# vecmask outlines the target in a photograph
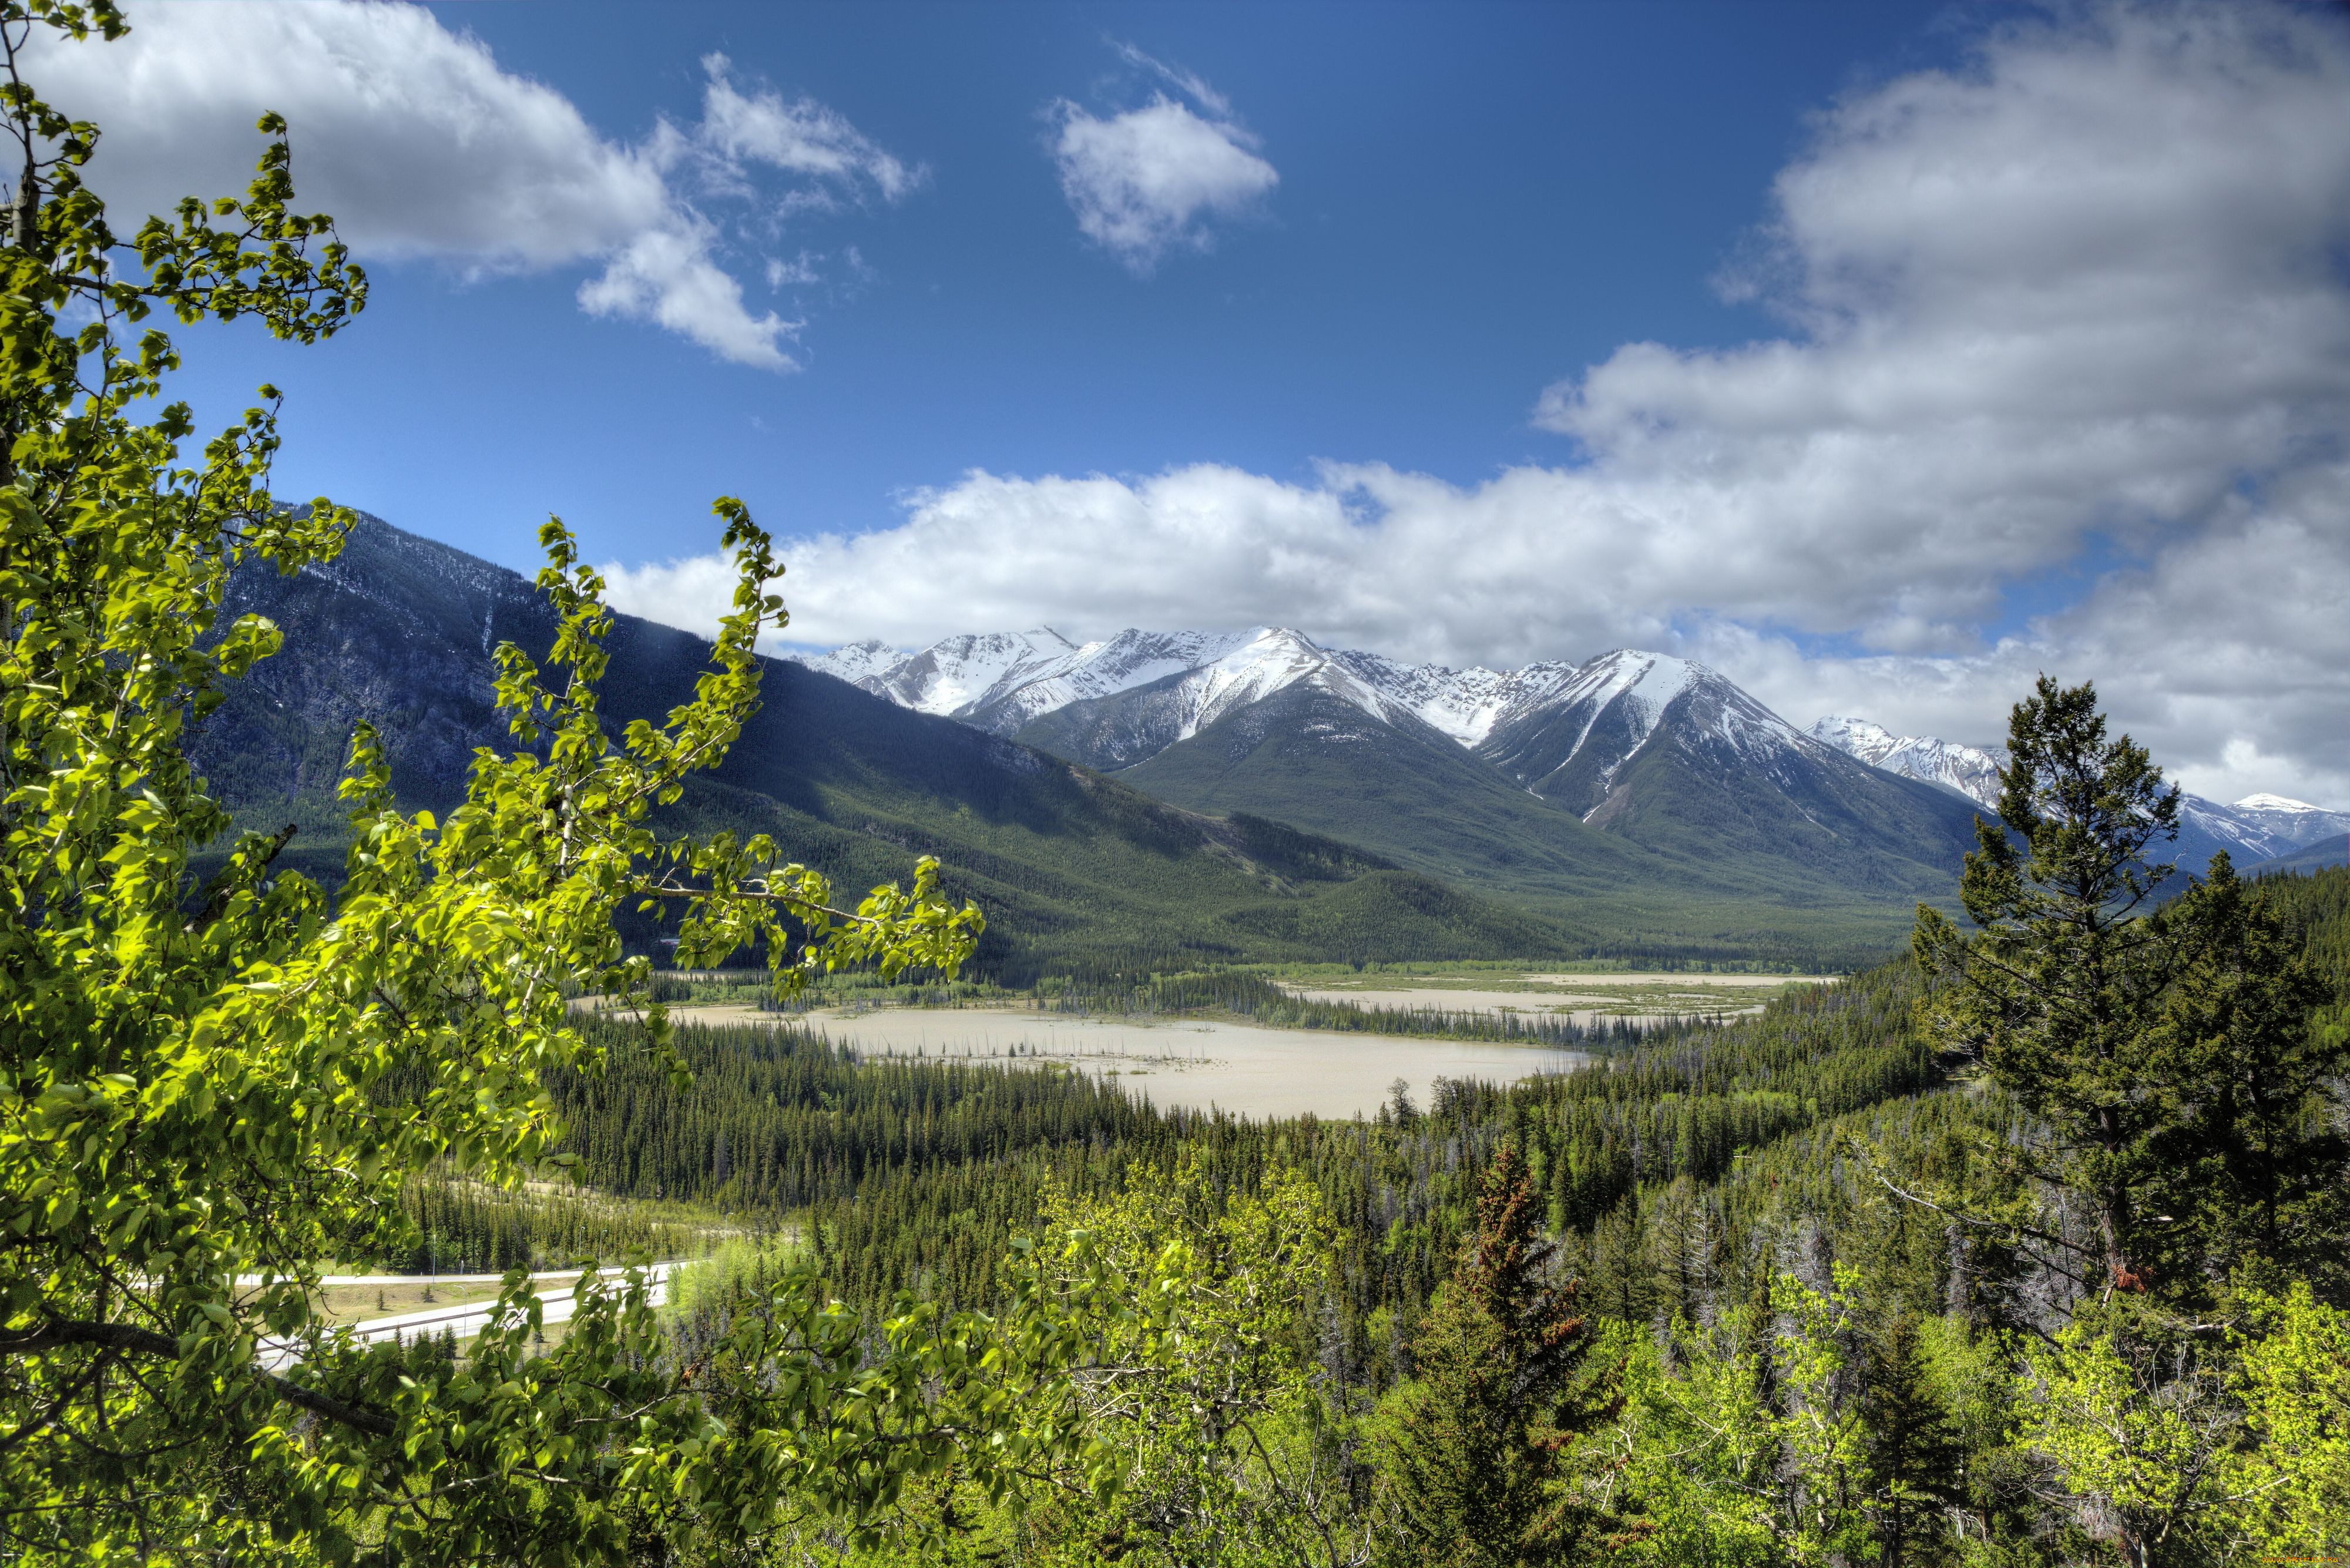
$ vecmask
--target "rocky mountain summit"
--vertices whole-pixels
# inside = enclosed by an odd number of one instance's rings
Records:
[[[1073,705],[1130,696],[1114,739],[1085,760],[1110,768],[1134,765],[1233,713],[1298,684],[1320,691],[1387,723],[1424,726],[1503,767],[1535,794],[1549,795],[1546,782],[1587,792],[1644,744],[1676,701],[1694,691],[1711,730],[1732,752],[1756,759],[1805,749],[1804,736],[1713,670],[1673,656],[1634,649],[1613,650],[1584,662],[1544,661],[1509,671],[1404,664],[1372,652],[1326,649],[1291,628],[1263,627],[1238,633],[1123,631],[1110,639],[1077,645],[1052,629],[956,636],[909,654],[869,640],[800,660],[900,705],[1009,735]]]

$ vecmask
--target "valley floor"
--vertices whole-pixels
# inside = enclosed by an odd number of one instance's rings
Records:
[[[1025,1004],[827,1008],[785,1016],[736,1002],[671,1007],[673,1022],[708,1026],[803,1027],[868,1059],[896,1058],[1011,1067],[1056,1065],[1118,1081],[1128,1093],[1162,1109],[1227,1112],[1259,1120],[1309,1115],[1331,1120],[1374,1116],[1400,1080],[1413,1097],[1426,1097],[1439,1077],[1511,1085],[1541,1075],[1573,1071],[1592,1060],[1589,1054],[1532,1044],[1274,1027],[1222,1019],[1103,1016],[1040,1011]]]

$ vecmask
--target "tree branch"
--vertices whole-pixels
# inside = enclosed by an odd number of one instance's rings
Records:
[[[94,1347],[178,1359],[180,1352],[176,1342],[159,1332],[122,1324],[53,1319],[40,1326],[23,1330],[0,1330],[0,1355],[30,1355],[72,1347]],[[375,1437],[390,1437],[395,1429],[392,1420],[380,1412],[348,1404],[255,1366],[253,1376],[281,1400]]]
[[[853,924],[879,924],[877,918],[845,910],[761,887],[755,889],[747,888],[729,890],[724,897],[784,904]],[[691,888],[666,879],[659,883],[642,882],[630,890],[630,897],[696,898],[715,896],[717,889]]]

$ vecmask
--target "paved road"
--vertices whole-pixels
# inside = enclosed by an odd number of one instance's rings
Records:
[[[437,1338],[444,1332],[452,1332],[461,1343],[473,1336],[486,1324],[498,1304],[494,1300],[437,1306],[367,1320],[348,1326],[353,1337],[364,1343],[392,1339],[408,1340],[423,1334]],[[546,1282],[536,1292],[542,1306],[542,1323],[551,1324],[567,1321],[576,1309],[574,1287],[581,1276],[577,1270],[533,1275],[534,1282]],[[281,1342],[265,1341],[259,1359],[265,1368],[276,1371],[299,1359],[296,1347]],[[668,1275],[680,1265],[672,1262],[650,1265],[651,1303],[664,1304]],[[434,1284],[496,1283],[502,1275],[432,1276]],[[324,1284],[387,1282],[391,1276],[329,1276],[321,1281]],[[623,1268],[608,1268],[599,1272],[608,1278],[624,1273]],[[418,1282],[422,1276],[400,1276],[401,1282]]]

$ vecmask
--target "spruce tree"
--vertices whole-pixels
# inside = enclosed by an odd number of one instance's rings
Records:
[[[1951,1416],[1932,1386],[1926,1363],[1924,1338],[1918,1318],[1904,1310],[1892,1315],[1863,1350],[1864,1386],[1860,1401],[1868,1480],[1868,1511],[1876,1526],[1881,1568],[1929,1568],[1951,1555],[1937,1515],[1964,1500],[1961,1478],[1965,1451]]]
[[[1593,1418],[1581,1376],[1590,1340],[1574,1282],[1555,1280],[1549,1267],[1555,1248],[1539,1231],[1539,1192],[1514,1142],[1504,1142],[1482,1181],[1475,1233],[1463,1247],[1453,1273],[1411,1344],[1419,1376],[1394,1396],[1385,1429],[1387,1493],[1401,1527],[1390,1532],[1388,1553],[1395,1563],[1458,1565],[1535,1564],[1572,1561],[1593,1520],[1569,1490],[1568,1453],[1577,1429]]]
[[[2043,675],[2033,696],[2012,709],[1998,821],[1977,820],[1979,847],[1967,855],[1960,896],[1978,930],[1970,936],[1932,908],[1920,905],[1913,950],[1935,985],[1923,1021],[1947,1049],[1971,1058],[2047,1127],[2049,1145],[2031,1173],[2086,1199],[2096,1233],[2085,1245],[2052,1234],[2064,1257],[2049,1259],[2090,1293],[2142,1288],[2139,1189],[2156,1166],[2152,1143],[2162,1108],[2147,1089],[2149,1037],[2170,974],[2172,946],[2159,925],[2144,917],[2157,890],[2175,869],[2158,852],[2176,836],[2180,795],[2128,735],[2109,739],[2092,684],[2065,689]]]

